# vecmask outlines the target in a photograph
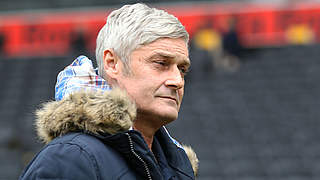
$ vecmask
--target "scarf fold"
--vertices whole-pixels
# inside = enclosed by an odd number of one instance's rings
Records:
[[[55,100],[58,101],[62,100],[65,97],[69,95],[74,92],[82,90],[101,91],[111,90],[111,88],[105,80],[97,74],[97,69],[94,69],[93,65],[91,60],[85,56],[82,55],[77,58],[68,66],[64,70],[59,73],[57,77],[57,81],[55,87]]]

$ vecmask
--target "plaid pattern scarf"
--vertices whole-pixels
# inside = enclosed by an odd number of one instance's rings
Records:
[[[55,89],[55,98],[57,101],[61,100],[66,96],[76,91],[83,90],[90,90],[99,91],[111,90],[111,88],[104,79],[100,77],[97,73],[97,69],[93,69],[92,61],[85,56],[80,56],[77,58],[68,66],[62,71],[58,74]]]

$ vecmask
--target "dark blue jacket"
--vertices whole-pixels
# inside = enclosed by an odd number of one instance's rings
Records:
[[[118,97],[119,93],[109,92],[102,95],[97,94],[77,93],[59,102],[54,101],[46,104],[43,109],[37,112],[37,120],[38,134],[44,141],[48,143],[36,156],[26,168],[20,178],[22,180],[44,179],[93,180],[134,179],[151,179],[155,180],[170,179],[194,179],[194,170],[184,149],[172,139],[164,127],[161,128],[156,132],[153,143],[153,153],[149,148],[139,132],[134,130],[128,130],[131,124],[123,125],[127,118],[134,118],[131,111],[130,103]],[[96,113],[102,112],[105,114],[108,109],[100,109],[102,104],[98,103],[101,99],[107,100],[109,104],[119,105],[119,108],[115,108],[110,112],[115,113],[108,118],[102,120],[92,119],[93,116],[98,117]],[[91,101],[92,98],[98,101]],[[115,114],[117,119],[113,119]],[[114,122],[123,122],[118,124]],[[190,155],[195,157],[195,154]]]

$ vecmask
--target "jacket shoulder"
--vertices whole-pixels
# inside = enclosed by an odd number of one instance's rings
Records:
[[[72,136],[66,136],[58,138],[45,146],[34,158],[26,168],[20,179],[75,179],[100,179],[97,166],[92,157],[82,146],[76,143],[73,143],[73,139],[76,137],[74,133]]]
[[[94,137],[83,133],[70,133],[63,136],[56,138],[43,148],[30,163],[20,178],[21,179],[53,178],[78,179],[106,179],[101,177],[107,177],[111,179],[116,179],[124,174],[129,170],[125,162],[120,155],[111,148],[102,143],[101,141]]]

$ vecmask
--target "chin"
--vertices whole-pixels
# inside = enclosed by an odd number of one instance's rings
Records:
[[[155,121],[161,122],[162,126],[163,125],[167,124],[177,119],[178,115],[178,113],[177,112],[173,112],[159,111],[155,111],[157,112],[153,112],[150,114],[153,119],[158,119]]]
[[[167,112],[161,111],[160,115],[159,113],[159,117],[160,117],[162,121],[166,122],[166,124],[175,120],[178,118],[178,114],[175,110],[175,112]]]
[[[140,114],[149,118],[149,119],[153,119],[159,123],[160,121],[162,125],[163,125],[167,124],[177,119],[178,117],[178,111],[177,107],[160,104],[156,104],[158,105],[153,105],[146,107],[146,105],[143,109],[142,107],[138,108],[138,114]]]

